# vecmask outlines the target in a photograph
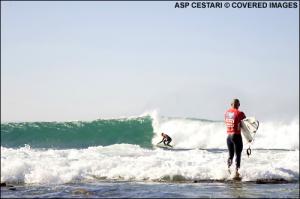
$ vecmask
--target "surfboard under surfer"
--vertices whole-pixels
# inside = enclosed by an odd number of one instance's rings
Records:
[[[161,144],[159,143],[163,142],[165,146],[169,146],[172,147],[170,144],[170,143],[172,140],[170,136],[164,133],[161,133],[161,136],[164,138],[158,143],[156,144]]]
[[[240,167],[241,157],[241,153],[243,149],[243,145],[241,133],[241,119],[242,121],[246,117],[244,113],[238,110],[240,105],[240,103],[238,99],[233,99],[231,103],[231,108],[226,111],[225,114],[225,122],[227,129],[227,135],[228,133],[227,140],[227,145],[229,152],[229,157],[227,162],[228,168],[229,170],[232,163],[232,161],[235,154],[236,156],[235,160],[236,166],[236,172],[235,177],[238,179],[239,175],[238,171]]]

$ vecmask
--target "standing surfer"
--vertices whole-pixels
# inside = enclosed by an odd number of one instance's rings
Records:
[[[168,135],[164,133],[161,133],[161,136],[164,138],[158,143],[156,144],[160,144],[162,141],[166,147],[167,146],[173,147],[169,144],[172,140],[171,137]]]
[[[239,177],[238,169],[240,168],[241,154],[243,147],[243,145],[241,133],[241,129],[240,122],[246,117],[244,113],[238,110],[240,105],[240,103],[238,99],[234,99],[231,103],[231,108],[226,111],[225,114],[225,121],[227,129],[227,135],[228,133],[227,140],[227,144],[229,152],[229,157],[227,162],[228,166],[228,170],[230,168],[235,153],[236,157],[236,160],[235,158],[236,164],[236,176],[234,177]]]

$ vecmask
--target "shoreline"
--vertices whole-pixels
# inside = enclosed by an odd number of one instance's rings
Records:
[[[13,183],[1,182],[1,187],[13,188],[16,186],[57,186],[64,185],[79,184],[83,184],[104,183],[144,183],[165,184],[184,184],[205,183],[221,183],[228,184],[232,183],[247,184],[296,184],[300,182],[296,180],[293,180],[289,181],[282,178],[277,178],[279,179],[258,179],[254,181],[245,181],[229,179],[214,179],[192,180],[179,180],[175,181],[167,180],[155,180],[151,181],[147,180],[143,181],[139,180],[135,181],[136,180],[106,180],[90,181],[74,182],[59,184],[52,184],[24,183]]]

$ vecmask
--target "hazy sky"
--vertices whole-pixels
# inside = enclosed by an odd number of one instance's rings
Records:
[[[299,117],[299,9],[174,9],[175,2],[90,2],[1,2],[1,121],[38,121],[89,120],[104,118],[139,115],[146,111],[157,110],[162,116],[191,117],[222,120],[224,112],[229,106],[232,98],[240,98],[241,108],[248,116],[255,116],[261,120],[288,120]]]

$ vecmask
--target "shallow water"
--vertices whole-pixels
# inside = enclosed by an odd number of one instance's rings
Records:
[[[8,198],[16,198],[20,197],[29,198],[34,198],[38,197],[51,198],[57,197],[62,198],[68,198],[72,197],[83,198],[106,198],[110,197],[123,198],[190,198],[202,197],[233,198],[239,197],[270,198],[299,198],[299,183],[263,184],[257,184],[253,182],[243,182],[211,183],[207,182],[195,183],[167,183],[139,182],[117,181],[115,182],[105,181],[100,182],[86,183],[78,183],[58,185],[15,185],[16,190],[11,190],[7,187],[1,187],[1,197]]]

